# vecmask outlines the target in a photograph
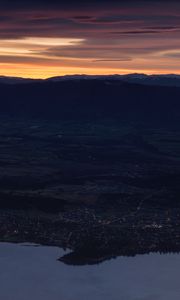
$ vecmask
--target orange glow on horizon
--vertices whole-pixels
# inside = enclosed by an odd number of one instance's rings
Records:
[[[4,65],[4,66],[0,64],[0,76],[20,77],[24,78],[41,79],[45,79],[51,77],[57,76],[72,75],[76,74],[97,75],[110,75],[119,74],[119,75],[135,73],[143,73],[148,75],[155,74],[166,74],[171,73],[167,71],[169,70],[160,70],[128,69],[106,69],[108,70],[103,69],[75,68],[45,67],[40,67],[42,66],[37,67],[26,65],[21,65],[21,69],[18,65],[13,66],[11,65]],[[176,72],[176,74],[180,74],[180,70]]]
[[[30,78],[47,78],[55,76],[59,76],[77,74],[98,75],[139,73],[152,74],[162,74],[173,73],[180,74],[180,68],[178,63],[180,54],[180,44],[176,49],[164,50],[161,49],[147,53],[139,52],[133,53],[133,48],[131,44],[129,46],[132,52],[128,55],[121,44],[117,47],[110,47],[106,44],[99,48],[98,41],[94,40],[95,45],[91,44],[86,49],[88,41],[86,39],[74,38],[67,38],[25,37],[27,38],[15,39],[0,39],[0,75],[7,76]],[[148,47],[149,41],[141,41]],[[108,46],[108,51],[104,50]]]

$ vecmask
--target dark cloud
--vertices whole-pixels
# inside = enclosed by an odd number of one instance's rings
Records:
[[[75,16],[71,19],[77,20],[80,21],[78,20],[83,21],[87,21],[88,19],[88,21],[93,19],[93,17],[91,16],[86,16],[80,15],[82,16]]]
[[[94,62],[117,62],[128,61],[132,61],[132,58],[131,58],[125,57],[127,58],[115,59],[98,59],[91,61]]]
[[[175,51],[171,52],[170,51],[168,52],[163,54],[164,57],[171,58],[179,59],[180,57],[180,51],[178,52],[173,52]]]
[[[156,30],[142,30],[126,31],[121,31],[111,32],[112,34],[121,35],[146,35],[150,34],[153,35],[151,34],[167,33],[172,32],[172,30],[167,29],[163,29],[163,30],[158,29]],[[175,30],[177,31],[177,27]]]
[[[166,30],[170,31],[168,30],[172,31],[170,30],[175,30],[180,28],[180,26],[152,26],[150,27],[146,27],[146,29],[153,30],[161,30],[159,31],[163,30],[167,31]]]
[[[71,8],[75,9],[75,8],[79,9],[83,7],[101,7],[122,6],[120,7],[127,6],[134,6],[139,5],[137,6],[146,5],[153,4],[153,5],[161,3],[171,3],[171,4],[180,2],[178,1],[180,0],[171,0],[173,1],[167,0],[115,0],[67,0],[65,1],[57,0],[8,0],[1,0],[0,5],[1,9],[6,8],[18,9],[21,8],[27,8],[29,9],[34,7],[35,8],[43,8],[47,7],[47,8],[51,7],[58,8],[64,8],[71,9]]]
[[[111,9],[111,11],[93,10],[80,12],[71,8],[69,11],[59,10],[45,10],[37,11],[25,10],[11,11],[13,10],[6,11],[0,10],[0,37],[5,37],[9,38],[11,37],[34,36],[32,35],[41,36],[60,36],[89,38],[95,36],[102,38],[107,34],[116,35],[141,35],[158,34],[171,31],[174,32],[178,31],[180,27],[180,17],[173,15],[173,10],[171,15],[162,15],[161,9],[156,11],[156,16],[149,11],[145,13],[140,13],[140,9],[137,11],[130,11],[126,8],[125,10]]]

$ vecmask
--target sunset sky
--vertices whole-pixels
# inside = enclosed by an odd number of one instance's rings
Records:
[[[0,75],[17,76],[37,78],[45,78],[53,76],[68,74],[104,74],[145,73],[149,74],[174,73],[180,74],[180,1],[167,1],[145,0],[139,1],[135,0],[117,1],[94,0],[90,1],[62,1],[19,1],[0,1]]]

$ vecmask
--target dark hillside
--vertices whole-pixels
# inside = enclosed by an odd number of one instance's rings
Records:
[[[127,120],[149,121],[151,123],[155,121],[160,122],[172,123],[177,126],[180,115],[180,88],[176,87],[170,87],[148,86],[130,83],[124,83],[118,80],[100,80],[71,80],[59,82],[42,82],[14,85],[0,84],[0,109],[1,113],[26,116],[27,115],[36,117],[55,118],[81,119],[106,118],[119,118]]]

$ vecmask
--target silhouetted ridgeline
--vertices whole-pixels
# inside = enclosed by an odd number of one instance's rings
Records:
[[[85,80],[81,79],[79,80],[71,80],[56,82],[42,81],[31,83],[16,84],[12,85],[8,84],[0,84],[0,112],[13,115],[27,115],[37,117],[77,118],[105,118],[109,117],[134,120],[154,122],[154,120],[158,121],[173,122],[177,126],[180,115],[180,87],[149,86],[125,82],[118,80],[99,80],[93,79]]]

